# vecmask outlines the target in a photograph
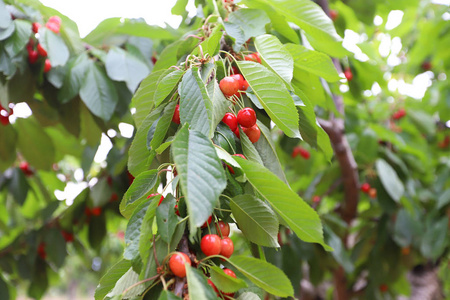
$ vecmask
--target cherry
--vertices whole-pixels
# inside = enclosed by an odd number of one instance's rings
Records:
[[[303,157],[304,159],[308,159],[310,158],[310,154],[308,150],[305,149],[300,146],[295,146],[291,155],[294,158],[299,155]]]
[[[180,117],[179,104],[177,104],[175,108],[174,114],[172,118],[172,122],[177,123],[175,124],[180,124]]]
[[[62,21],[60,17],[58,16],[51,16],[48,21],[49,22],[54,23],[60,25],[61,25]]]
[[[91,211],[92,215],[96,216],[100,216],[102,212],[102,208],[100,207],[95,207],[91,209]]]
[[[258,141],[261,133],[259,128],[256,124],[251,127],[247,128],[248,127],[242,127],[242,129],[244,132],[248,137],[252,143],[254,143]]]
[[[362,184],[360,188],[362,192],[367,193],[365,194],[369,193],[369,191],[371,187],[369,183],[366,183]]]
[[[154,56],[152,56],[151,59],[152,63],[155,64],[156,64],[157,60],[158,59]]]
[[[244,60],[249,61],[253,61],[261,64],[261,60],[260,55],[258,52],[256,52],[245,56],[244,59]]]
[[[248,107],[241,109],[238,113],[237,117],[237,121],[241,126],[249,128],[255,125],[257,120],[255,111],[251,108],[249,107]]]
[[[394,120],[398,120],[404,117],[405,115],[406,117],[406,110],[403,108],[400,109],[393,114],[392,117]]]
[[[178,210],[178,205],[177,203],[174,207],[175,211],[175,214],[179,216],[180,216],[179,209]]]
[[[438,147],[442,149],[443,149],[447,148],[450,144],[450,136],[448,135],[446,136],[445,136],[443,140],[438,143]]]
[[[236,274],[231,270],[226,268],[227,269],[223,269],[223,270],[225,274],[234,278],[237,278]]]
[[[220,295],[219,292],[217,288],[214,284],[209,278],[207,281],[207,282],[213,289],[219,298]]]
[[[317,195],[314,195],[312,199],[313,202],[315,203],[319,203],[321,199],[321,197]]]
[[[32,30],[34,33],[38,33],[39,29],[42,25],[39,23],[36,22],[32,23]]]
[[[235,174],[234,169],[229,165],[227,165],[227,167],[229,170],[231,174]],[[234,154],[231,156],[238,156],[244,159],[246,159],[246,157],[244,155],[240,154]]]
[[[30,64],[35,64],[37,61],[39,56],[38,52],[34,50],[30,50],[29,52],[28,50],[28,60]]]
[[[379,290],[383,293],[387,292],[388,290],[388,286],[386,284],[382,284],[379,286]]]
[[[0,123],[5,126],[11,123],[9,121],[9,116],[5,116],[0,114]]]
[[[205,220],[205,223],[200,227],[202,228],[206,228],[210,223],[211,225],[212,220],[212,216],[210,216],[206,222]]]
[[[43,48],[41,44],[37,44],[37,50],[38,54],[42,57],[47,57],[47,51]]]
[[[131,185],[133,182],[135,178],[128,170],[127,172],[127,176],[129,181],[129,185]]]
[[[148,194],[147,199],[148,199],[155,196],[156,196],[161,194],[155,193],[153,193],[149,195]],[[159,207],[160,205],[164,199],[164,197],[162,194],[160,198],[158,205]]]
[[[432,69],[432,65],[430,61],[424,61],[421,66],[424,71],[428,71]]]
[[[239,69],[235,66],[232,66],[231,69],[231,73],[234,74],[240,74],[240,73]]]
[[[186,276],[186,264],[191,265],[191,261],[189,257],[184,253],[180,252],[177,252],[171,256],[169,260],[169,267],[172,273],[176,276],[182,278]]]
[[[202,251],[206,256],[217,255],[221,253],[221,240],[219,236],[215,234],[209,234],[204,236],[201,240],[200,246]]]
[[[39,256],[40,257],[44,260],[45,260],[47,255],[46,253],[45,246],[46,246],[44,242],[42,242],[38,245],[37,252]]]
[[[233,132],[237,129],[238,123],[236,116],[232,113],[226,113],[222,120],[226,125],[228,125],[232,132],[233,130]]]
[[[112,202],[114,202],[118,200],[118,196],[117,193],[113,192],[115,193],[112,193],[112,194],[109,201]]]
[[[51,63],[49,59],[46,59],[44,63],[44,73],[46,73],[50,71],[52,66],[51,67]]]
[[[344,75],[348,81],[351,81],[353,79],[353,75],[351,70],[352,69],[348,68],[344,71]]]
[[[60,25],[56,23],[52,22],[51,23],[50,21],[45,24],[46,28],[47,28],[57,34],[60,32]]]
[[[237,137],[238,138],[240,139],[240,135],[239,128],[236,128],[236,130],[232,132],[234,132],[234,133]]]
[[[332,21],[336,21],[336,19],[337,19],[339,15],[337,11],[335,10],[331,10],[329,11],[330,19],[331,17]]]
[[[64,231],[63,229],[61,232],[61,233],[66,242],[68,242],[68,243],[73,241],[74,239],[74,237],[72,233]]]
[[[91,214],[91,209],[90,211],[89,207],[85,207],[84,214],[85,212],[85,215],[89,217]]]
[[[29,163],[24,161],[19,164],[19,167],[26,176],[30,176],[34,174],[33,170],[30,168]]]
[[[220,221],[216,224],[216,228],[218,232],[220,230],[222,237],[228,237],[230,233],[230,225],[228,223],[221,221]]]
[[[230,76],[226,76],[228,77],[225,77],[220,81],[219,86],[222,92],[226,97],[230,97],[234,95],[239,89],[239,81],[238,81],[234,78]]]
[[[232,241],[229,237],[226,237],[221,240],[221,248],[220,255],[224,256],[228,258],[233,254],[234,250],[234,245]]]
[[[370,188],[369,192],[368,193],[369,197],[372,198],[376,198],[377,196],[377,190],[374,188]]]
[[[408,245],[407,247],[403,247],[401,250],[402,255],[406,256],[410,254],[410,248]]]

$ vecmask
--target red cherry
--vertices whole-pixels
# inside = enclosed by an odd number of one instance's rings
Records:
[[[44,65],[44,73],[46,73],[50,71],[52,66],[51,67],[51,63],[49,59],[46,59]]]
[[[366,193],[366,195],[369,191],[371,187],[369,183],[363,183],[360,188],[362,192]]]
[[[85,207],[84,214],[85,212],[85,215],[89,217],[91,214],[91,209],[90,211],[89,207]]]
[[[248,137],[252,143],[254,143],[258,141],[261,133],[259,128],[256,124],[251,127],[247,128],[248,127],[242,127],[242,129],[244,132]]]
[[[241,126],[249,128],[255,125],[257,120],[255,111],[251,108],[249,107],[247,107],[240,110],[237,115],[237,121]]]
[[[26,176],[30,176],[34,174],[33,170],[30,168],[29,163],[24,161],[19,164],[19,167]]]
[[[447,148],[450,144],[450,137],[448,134],[443,140],[438,143],[438,147],[442,149],[443,149]]]
[[[152,56],[151,59],[152,63],[155,64],[156,64],[157,60],[158,59],[154,56]]]
[[[305,159],[309,159],[310,157],[310,152],[300,146],[296,146],[296,148],[295,146],[291,155],[294,158],[299,155],[303,157]]]
[[[38,246],[37,251],[38,255],[44,260],[46,259],[46,253],[45,246],[46,246],[44,242],[41,242]]]
[[[179,104],[177,104],[175,108],[174,114],[172,118],[172,122],[177,123],[175,124],[180,124],[180,117]]]
[[[237,278],[236,274],[231,270],[229,269],[223,269],[223,270],[225,274],[234,278]]]
[[[207,282],[213,289],[217,295],[218,296],[220,295],[218,290],[217,288],[214,284],[209,278],[207,281]]]
[[[231,69],[231,73],[236,74],[240,74],[240,73],[239,69],[235,66],[232,66]]]
[[[320,196],[316,195],[314,195],[312,199],[313,202],[316,203],[320,202],[321,198]]]
[[[204,236],[201,240],[200,246],[202,251],[206,256],[217,255],[221,253],[221,240],[219,236],[215,234],[209,234]]]
[[[232,241],[229,237],[226,237],[221,240],[221,248],[220,255],[224,256],[228,258],[233,254],[234,250],[234,245]]]
[[[50,21],[45,24],[46,28],[47,28],[57,34],[60,32],[60,24],[54,23],[56,22],[50,22]]]
[[[403,108],[400,109],[394,113],[392,117],[394,120],[398,120],[404,117],[405,115],[406,117],[406,110]]]
[[[212,220],[212,216],[210,216],[206,222],[205,220],[205,223],[200,227],[202,228],[206,228],[210,223],[211,225]]]
[[[368,193],[369,197],[373,199],[377,197],[377,190],[374,188],[370,188],[370,189]]]
[[[234,95],[239,89],[239,81],[235,80],[233,77],[229,76],[227,76],[220,81],[219,86],[221,90],[226,97],[230,97]]]
[[[179,216],[180,216],[179,209],[178,210],[178,205],[177,203],[174,207],[175,211],[175,214]]]
[[[175,276],[180,277],[182,278],[186,276],[186,268],[185,264],[187,264],[191,267],[191,261],[189,257],[184,253],[180,252],[177,252],[171,256],[169,260],[169,267],[171,271]]]
[[[237,137],[238,138],[240,139],[240,135],[239,128],[236,128],[236,130],[232,132],[234,132],[234,133]]]
[[[353,79],[353,75],[351,70],[352,69],[348,68],[344,71],[344,75],[348,81],[351,81]]]
[[[92,215],[96,216],[100,216],[102,212],[102,208],[100,207],[95,207],[91,209],[91,211]]]
[[[74,237],[72,233],[64,231],[63,229],[61,232],[66,242],[68,242],[68,243],[73,241],[74,239]]]
[[[114,194],[113,192],[110,198],[110,202],[114,202],[118,200],[118,196],[117,193],[114,192]]]
[[[227,165],[227,167],[229,170],[231,174],[235,174],[234,169],[229,165]],[[240,154],[234,154],[231,156],[238,156],[244,159],[246,159],[244,155]],[[237,132],[239,133],[238,129]]]
[[[232,113],[226,113],[222,120],[226,125],[228,125],[232,132],[233,130],[233,132],[237,129],[238,123],[236,116]]]
[[[33,50],[29,51],[28,52],[28,60],[30,64],[35,64],[37,62],[39,55],[37,51]]]
[[[230,225],[228,223],[221,221],[220,221],[216,224],[216,228],[218,232],[220,230],[222,237],[228,237],[230,233]]]
[[[424,71],[428,71],[432,69],[432,65],[430,61],[427,61],[423,62],[421,66]]]
[[[161,194],[155,193],[153,193],[149,195],[148,194],[147,199],[148,199],[155,196],[156,196]],[[159,207],[160,205],[164,199],[164,197],[162,194],[160,198],[158,205]]]
[[[10,117],[6,116],[0,114],[0,123],[5,126],[10,124],[9,119],[9,118]]]
[[[246,91],[248,89],[249,85],[249,84],[244,78],[241,82],[240,90],[242,91]]]
[[[127,172],[127,176],[129,181],[129,185],[131,185],[133,182],[135,178],[131,173],[130,174],[128,170]]]
[[[38,54],[42,57],[47,57],[47,51],[43,48],[41,44],[37,44],[37,50]]]
[[[329,14],[331,19],[334,21],[338,18],[338,12],[335,10],[330,10]]]
[[[60,17],[58,16],[51,16],[48,21],[49,22],[54,23],[60,25],[61,25],[62,21]]]
[[[257,51],[256,53],[253,53],[245,56],[243,60],[250,61],[256,62],[261,64],[261,60],[260,55]]]
[[[32,23],[32,30],[34,33],[38,33],[39,29],[42,25],[39,23],[36,22]]]
[[[382,284],[379,286],[379,290],[383,293],[387,292],[388,290],[388,286],[386,284]]]

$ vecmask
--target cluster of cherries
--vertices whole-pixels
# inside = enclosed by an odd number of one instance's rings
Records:
[[[0,123],[5,126],[8,125],[9,125],[9,116],[13,114],[13,108],[12,104],[9,104],[9,111],[0,104]]]
[[[291,157],[294,158],[300,155],[302,157],[307,160],[310,158],[310,152],[302,147],[300,146],[295,146],[291,154]]]
[[[377,196],[377,191],[376,189],[371,187],[369,183],[365,182],[367,183],[363,183],[360,188],[362,192],[368,194],[370,198],[376,198]]]
[[[52,66],[50,61],[47,57],[47,50],[38,42],[35,49],[35,40],[31,37],[27,45],[28,56],[29,64],[35,64],[39,59],[39,57],[45,58],[44,65],[44,74],[50,71]],[[51,16],[45,26],[45,27],[57,34],[60,32],[61,20],[58,16]],[[36,22],[32,24],[32,31],[36,34],[42,26],[40,23]]]
[[[201,250],[206,256],[219,255],[229,258],[234,253],[234,245],[232,241],[229,237],[230,231],[230,227],[228,223],[220,221],[216,225],[216,230],[222,234],[222,238],[216,234],[207,234],[201,239],[200,246]],[[176,276],[182,278],[186,276],[186,269],[185,264],[191,265],[191,260],[188,255],[182,252],[176,252],[169,258],[169,270]],[[207,283],[212,286],[218,297],[222,293],[223,295],[233,297],[234,293],[226,293],[220,292],[209,278]],[[236,278],[235,273],[229,269],[224,269],[225,274]],[[211,222],[212,218],[211,216],[206,223],[201,227],[203,227]]]

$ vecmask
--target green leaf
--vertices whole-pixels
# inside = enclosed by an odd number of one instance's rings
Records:
[[[176,227],[179,220],[179,218],[175,213],[174,209],[176,202],[175,198],[169,193],[156,210],[156,219],[158,227],[158,232],[164,242],[170,243]],[[159,202],[159,196],[153,202]]]
[[[67,62],[69,58],[69,51],[61,36],[46,28],[43,27],[39,29],[39,42],[47,52],[49,61],[50,60],[52,67],[60,66],[64,66]]]
[[[12,20],[10,12],[7,10],[6,6],[3,1],[0,1],[0,29],[9,27],[12,23]],[[6,298],[9,299],[9,298],[10,297]],[[1,281],[1,276],[0,279]]]
[[[447,234],[449,221],[449,217],[445,216],[439,220],[435,221],[429,225],[425,233],[421,242],[420,249],[421,253],[427,258],[434,260],[441,256],[442,254],[448,246],[448,236]]]
[[[48,259],[58,268],[61,268],[64,264],[65,259],[67,254],[66,246],[66,242],[64,238],[61,233],[60,229],[54,228],[50,228],[52,229],[48,229],[45,235],[45,240],[44,238],[46,244],[52,246],[45,249],[48,255]]]
[[[159,119],[155,127],[155,128],[150,144],[150,148],[154,150],[158,148],[164,140],[164,138],[166,135],[172,121],[172,120],[177,103],[175,101],[171,101],[165,108],[162,115]],[[156,122],[152,125],[153,128],[153,126]],[[150,134],[150,129],[149,132]],[[148,140],[148,135],[147,138]]]
[[[188,0],[177,0],[175,5],[172,7],[171,12],[173,15],[177,15],[182,16],[186,14],[186,5],[188,4]]]
[[[205,275],[198,270],[190,266],[186,265],[186,270],[188,287],[189,291],[189,298],[199,300],[208,300],[217,298],[216,294],[211,286],[207,283],[207,279]]]
[[[262,161],[264,166],[276,175],[283,181],[287,183],[287,179],[286,178],[282,167],[276,152],[276,149],[273,141],[272,141],[270,129],[266,127],[263,123],[257,120],[257,124],[261,131],[261,135],[258,141],[252,145],[256,148]]]
[[[262,260],[250,257],[235,255],[228,259],[228,261],[257,286],[276,296],[285,297],[293,297],[294,291],[290,281],[286,275],[279,269],[273,265]]]
[[[260,54],[265,63],[269,66],[269,68],[289,85],[293,77],[294,62],[293,58],[289,52],[284,48],[282,43],[273,35],[266,34],[258,36],[255,40],[255,46],[257,50]]]
[[[121,213],[124,217],[129,218],[133,212],[135,208],[141,204],[152,190],[156,184],[158,179],[158,170],[150,170],[145,172],[140,173],[133,181],[133,182],[124,195],[122,200],[120,204],[120,209]]]
[[[132,261],[135,257],[139,255],[139,243],[140,239],[141,227],[143,223],[144,217],[146,215],[148,208],[150,210],[149,205],[153,202],[147,201],[141,203],[134,211],[131,217],[128,222],[125,234],[125,239],[126,247],[123,255],[125,259]],[[156,205],[154,205],[153,209],[155,209]]]
[[[376,164],[376,169],[383,186],[391,198],[397,202],[399,202],[400,198],[404,195],[404,186],[394,169],[383,159],[377,159]]]
[[[304,31],[307,38],[311,45],[318,51],[324,52],[334,57],[344,57],[348,52],[343,47],[341,42],[342,38],[337,34],[332,21],[325,13],[322,8],[312,1],[308,0],[276,0],[269,2],[274,6],[275,10],[286,17],[288,21],[292,22],[299,26]]]
[[[118,97],[114,86],[103,70],[93,62],[91,60],[79,93],[82,100],[93,114],[101,118],[106,121],[110,119],[114,111],[118,101]]]
[[[135,114],[133,116],[135,123],[136,127],[139,129],[143,121],[154,106],[154,95],[156,91],[158,80],[165,71],[166,70],[162,70],[152,73],[142,81],[138,89],[132,99],[132,103],[136,110]]]
[[[236,40],[235,51],[239,51],[242,45],[250,38],[258,36],[266,33],[265,25],[271,22],[268,16],[265,11],[258,9],[254,9],[242,8],[229,14],[228,18],[229,22],[238,26],[242,30],[243,36]],[[225,27],[228,34],[227,24]],[[235,38],[234,36],[231,37]]]
[[[9,288],[7,284],[3,278],[4,277],[0,276],[0,299],[8,300],[10,299],[10,295]],[[1,6],[1,1],[0,4]],[[2,17],[1,15],[0,17]]]
[[[180,85],[179,84],[180,106],[180,118],[183,125],[186,122],[190,124],[190,128],[200,132],[206,136],[209,136],[213,134],[211,130],[212,126],[211,125],[213,109],[212,108],[212,102],[206,90],[205,85],[200,76],[197,68],[190,68],[184,75]]]
[[[91,247],[95,250],[99,251],[102,243],[107,233],[106,224],[105,214],[104,213],[99,216],[96,216],[92,217],[89,223],[88,234],[88,240]]]
[[[171,292],[167,291],[168,290],[163,290],[161,293],[160,298],[159,296],[158,300],[182,300],[182,299]]]
[[[163,77],[161,77],[158,81],[155,92],[154,97],[155,106],[157,107],[163,102],[165,98],[171,94],[173,90],[177,87],[180,80],[184,74],[184,70],[179,69],[175,69],[174,71],[169,73]]]
[[[250,292],[245,292],[241,294],[240,294],[237,300],[261,300],[261,299],[257,294]]]
[[[307,49],[307,48],[301,45],[285,44],[284,47],[292,56],[294,60],[295,64],[295,68],[299,68],[316,75],[321,77],[329,82],[335,82],[340,80],[340,77],[330,57],[323,53],[316,51]]]
[[[268,2],[259,0],[252,0],[250,1],[245,1],[246,5],[251,8],[256,8],[264,10],[270,18],[272,27],[278,32],[293,43],[299,44],[300,40],[298,35],[295,30],[291,28],[291,27],[288,23],[283,15],[278,12],[275,8],[271,6]]]
[[[228,109],[230,103],[225,97],[221,91],[217,80],[213,80],[208,84],[207,88],[209,96],[212,101],[212,105],[213,113],[211,125],[210,129],[210,133],[213,133],[217,126],[221,121]]]
[[[63,85],[58,94],[58,98],[62,103],[66,103],[73,99],[79,93],[80,89],[90,65],[89,57],[86,53],[82,53],[75,59],[70,61],[63,83]]]
[[[110,200],[112,194],[111,187],[105,177],[99,179],[97,183],[91,188],[91,192],[90,194],[92,201],[94,207],[103,206],[107,204]]]
[[[18,138],[18,148],[22,154],[30,164],[32,166],[38,169],[51,170],[52,166],[55,161],[55,149],[52,140],[39,124],[32,118],[23,119],[17,117],[15,125],[19,133]]]
[[[16,151],[17,133],[12,126],[0,126],[0,140],[9,142],[0,143],[0,157],[2,158],[0,161],[0,170],[3,171],[7,169],[16,159]]]
[[[5,28],[0,28],[0,41],[2,41],[8,39],[15,31],[15,23],[13,22],[11,22],[9,26]]]
[[[247,287],[247,286],[246,282],[239,278],[235,278],[228,275],[220,268],[216,266],[211,266],[209,269],[211,277],[211,279],[215,286],[221,291],[226,293],[230,293],[238,291],[239,289]]]
[[[230,206],[239,228],[248,240],[259,245],[269,247],[279,247],[277,237],[279,225],[277,217],[270,207],[264,202],[254,196],[245,194],[234,197],[232,201],[230,201]]]
[[[435,135],[436,128],[435,121],[433,116],[422,111],[408,110],[407,113],[408,116],[420,131],[427,135]]]
[[[22,206],[24,204],[28,194],[30,187],[27,181],[23,172],[18,168],[14,168],[10,179],[9,186],[9,191],[12,196],[17,203],[18,204]]]
[[[223,34],[223,26],[219,25],[219,26],[214,27],[210,36],[201,43],[198,48],[195,49],[192,54],[195,55],[199,55],[200,53],[200,46],[202,50],[203,51],[203,55],[207,55],[208,54],[212,57],[218,54],[218,53],[220,49],[220,39],[222,38]]]
[[[112,291],[107,294],[107,297],[112,297],[120,295],[119,299],[132,299],[137,296],[141,295],[145,290],[145,284],[140,284],[128,290],[130,287],[139,282],[139,275],[130,268],[116,283]],[[127,290],[126,294],[122,295],[125,290]]]
[[[265,200],[269,202],[274,210],[284,219],[299,238],[307,242],[318,243],[322,245],[327,252],[333,250],[324,243],[323,237],[322,224],[316,212],[282,181],[275,175],[261,165],[238,157],[234,157],[244,171],[249,181],[255,189]]]
[[[404,209],[400,209],[397,214],[395,221],[393,236],[392,237],[396,243],[402,247],[406,247],[411,245],[414,235],[414,220],[408,212]]]
[[[149,166],[148,159],[151,154],[147,147],[147,142],[148,132],[153,124],[160,116],[162,111],[164,110],[165,106],[160,106],[152,111],[145,119],[137,131],[132,143],[129,151],[128,162],[128,169],[130,173],[134,176],[138,175],[142,172],[148,170]]]
[[[148,66],[142,61],[135,56],[124,50],[120,48],[116,47],[112,47],[109,51],[106,57],[105,65],[106,71],[109,77],[114,80],[119,81],[125,81],[129,90],[134,93],[139,84],[150,72]]]
[[[197,131],[189,130],[187,126],[183,126],[177,134],[172,144],[172,153],[177,169],[181,187],[186,200],[189,217],[191,235],[194,235],[197,227],[201,226],[209,217],[213,211],[213,209],[218,200],[221,193],[225,188],[227,183],[225,173],[223,169],[222,164],[217,155],[215,148],[210,139]]]
[[[258,98],[261,104],[274,123],[290,137],[301,137],[298,129],[299,119],[293,100],[282,81],[273,73],[260,64],[247,61],[239,61],[238,66],[251,88]]]
[[[23,50],[25,46],[28,42],[32,32],[31,27],[29,22],[24,20],[19,19],[15,19],[14,21],[15,30],[13,34],[7,39],[4,46],[6,51],[11,58],[19,54],[19,52]]]

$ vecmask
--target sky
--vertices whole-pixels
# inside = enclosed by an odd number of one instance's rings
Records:
[[[97,26],[102,20],[113,17],[136,18],[144,18],[148,24],[155,25],[164,26],[165,22],[173,27],[177,27],[181,21],[181,16],[171,16],[171,9],[177,0],[125,0],[79,0],[75,1],[59,0],[39,0],[45,5],[53,8],[59,11],[73,20],[77,23],[81,37],[85,36]],[[188,8],[195,10],[194,1],[190,1]]]

